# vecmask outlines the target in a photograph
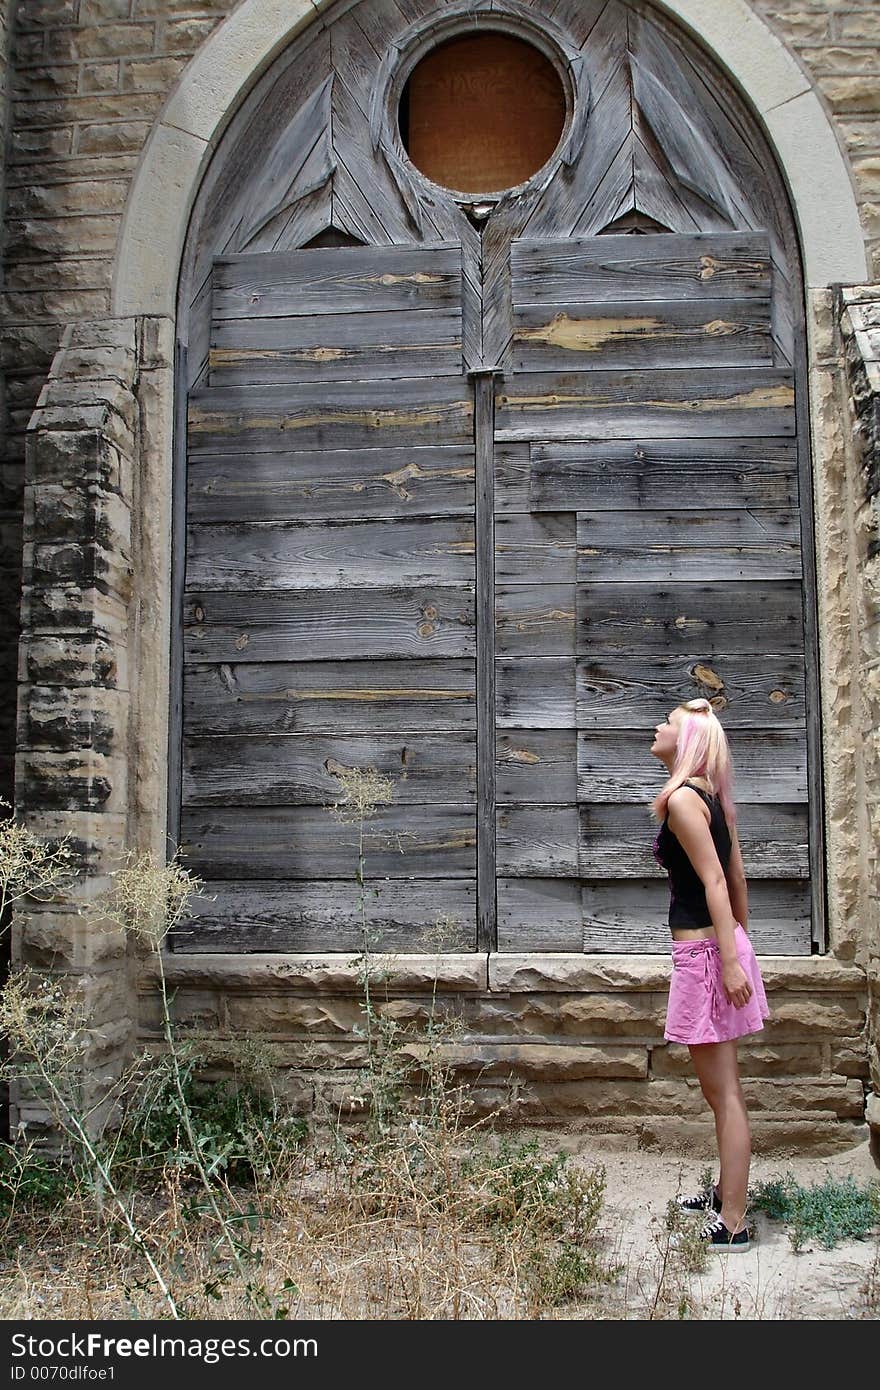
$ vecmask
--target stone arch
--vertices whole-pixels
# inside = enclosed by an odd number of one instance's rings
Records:
[[[190,211],[206,165],[227,123],[248,90],[286,44],[328,6],[328,0],[246,0],[215,31],[188,65],[149,134],[127,202],[114,269],[112,306],[114,315],[152,314],[173,316],[179,263]],[[848,167],[828,116],[809,79],[771,30],[744,0],[732,0],[722,11],[710,0],[668,0],[658,5],[708,50],[739,87],[761,121],[786,178],[798,226],[807,288],[863,281],[868,275],[862,226]],[[813,196],[818,182],[826,192],[821,202]]]

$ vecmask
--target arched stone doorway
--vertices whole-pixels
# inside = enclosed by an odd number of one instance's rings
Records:
[[[392,776],[396,795],[366,863],[376,950],[420,950],[440,910],[453,919],[448,949],[614,952],[657,949],[664,938],[644,807],[655,778],[644,735],[674,699],[705,692],[719,704],[739,751],[741,830],[764,951],[805,953],[822,940],[824,884],[802,272],[785,186],[757,122],[712,62],[658,11],[639,5],[501,5],[482,16],[483,31],[532,44],[554,68],[566,103],[564,132],[549,160],[515,189],[460,192],[432,183],[407,156],[396,117],[409,76],[442,41],[482,28],[473,6],[332,6],[275,61],[230,124],[198,194],[185,251],[178,309],[182,389],[189,397],[189,447],[177,453],[178,487],[173,688],[184,697],[171,730],[170,831],[214,895],[179,944],[200,951],[348,950],[359,941],[355,839],[329,818],[339,768],[370,765]]]

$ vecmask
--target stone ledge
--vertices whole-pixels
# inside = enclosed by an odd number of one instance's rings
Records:
[[[166,979],[170,985],[216,986],[226,991],[274,989],[281,985],[323,993],[361,993],[363,987],[355,953],[322,954],[302,953],[244,956],[240,954],[196,954],[172,953],[163,957]],[[429,992],[436,988],[443,991],[485,991],[488,987],[486,954],[469,952],[463,953],[402,955],[383,953],[372,954],[371,986],[401,992]],[[149,992],[158,984],[158,971],[154,958],[148,957],[141,965],[138,980],[138,991]]]
[[[666,955],[603,956],[561,953],[542,954],[469,953],[411,954],[376,953],[371,957],[374,983],[395,992],[450,991],[501,993],[571,992],[576,993],[661,992],[668,989],[671,965]],[[175,953],[165,956],[165,973],[170,986],[218,987],[230,991],[274,990],[281,986],[323,993],[361,993],[361,973],[354,954],[299,953],[258,955]],[[761,956],[760,963],[765,985],[771,991],[862,992],[866,987],[866,973],[861,967],[829,957]],[[142,993],[150,993],[159,984],[156,963],[148,957],[141,964],[137,986]]]
[[[488,956],[490,990],[512,992],[556,991],[563,992],[605,992],[611,990],[635,990],[660,991],[668,988],[672,963],[668,956],[603,956],[556,953],[541,955],[494,953]],[[829,956],[817,957],[760,956],[760,967],[767,988],[817,991],[864,990],[866,983],[865,970]]]

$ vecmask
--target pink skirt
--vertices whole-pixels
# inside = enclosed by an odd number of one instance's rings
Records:
[[[672,941],[673,968],[664,1036],[669,1041],[692,1045],[727,1041],[760,1031],[769,1013],[763,981],[750,938],[741,925],[737,923],[735,937],[738,958],[752,986],[752,993],[745,1007],[738,1008],[727,999],[722,980],[722,964],[717,940],[711,938]]]

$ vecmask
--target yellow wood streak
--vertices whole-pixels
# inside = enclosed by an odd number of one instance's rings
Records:
[[[356,702],[366,701],[377,702],[407,698],[451,700],[474,700],[474,692],[424,688],[391,688],[379,690],[338,688],[323,690],[306,690],[286,689],[272,693],[239,693],[239,698],[244,702],[283,700],[287,701],[340,700]]]
[[[411,462],[399,469],[378,476],[380,480],[389,484],[401,499],[408,500],[411,496],[405,485],[410,479],[459,478],[473,479],[475,475],[474,467],[442,468],[423,469],[417,462]],[[363,489],[364,484],[359,484],[357,490]]]
[[[508,753],[505,761],[527,764],[537,764],[541,761],[540,756],[525,749],[511,749]]]
[[[281,348],[256,348],[250,349],[212,348],[209,353],[209,365],[211,369],[241,363],[266,361],[291,362],[322,362],[400,352],[400,345],[369,343],[347,347]],[[441,351],[453,352],[461,349],[460,339],[443,342],[406,345],[405,352],[410,353],[431,353]]]
[[[713,669],[705,665],[697,663],[692,670],[693,676],[701,683],[715,690],[720,690],[724,688],[724,682]]]
[[[318,425],[341,424],[357,424],[369,429],[443,423],[451,417],[471,418],[472,402],[463,400],[436,407],[426,407],[420,410],[408,411],[357,409],[332,411],[298,416],[244,416],[222,411],[202,411],[196,407],[190,408],[189,425],[196,432],[232,433],[241,430],[297,430]]]
[[[355,277],[352,283],[359,284],[374,284],[391,285],[401,283],[428,284],[434,283],[439,284],[443,283],[446,277],[442,275],[419,272],[411,274],[395,274],[387,272],[378,277],[373,276]]]
[[[617,338],[647,336],[663,328],[663,320],[655,318],[573,318],[563,312],[556,314],[548,324],[530,329],[518,329],[514,335],[515,340],[540,342],[574,351],[598,352],[609,342]],[[658,336],[677,336],[677,330],[669,334]]]
[[[717,273],[732,272],[737,275],[748,273],[767,275],[767,263],[763,261],[746,262],[728,262],[709,255],[701,255],[698,262],[697,278],[704,281],[710,279]]]
[[[607,408],[619,410],[628,406],[669,410],[686,410],[696,413],[739,407],[756,408],[784,407],[794,405],[794,392],[792,387],[781,384],[773,387],[757,387],[752,390],[727,397],[675,401],[650,399],[626,401],[606,396],[592,396],[587,394],[518,396],[501,393],[498,398],[499,404],[511,408],[532,408],[536,410],[549,410],[558,406],[575,405],[594,408]]]

